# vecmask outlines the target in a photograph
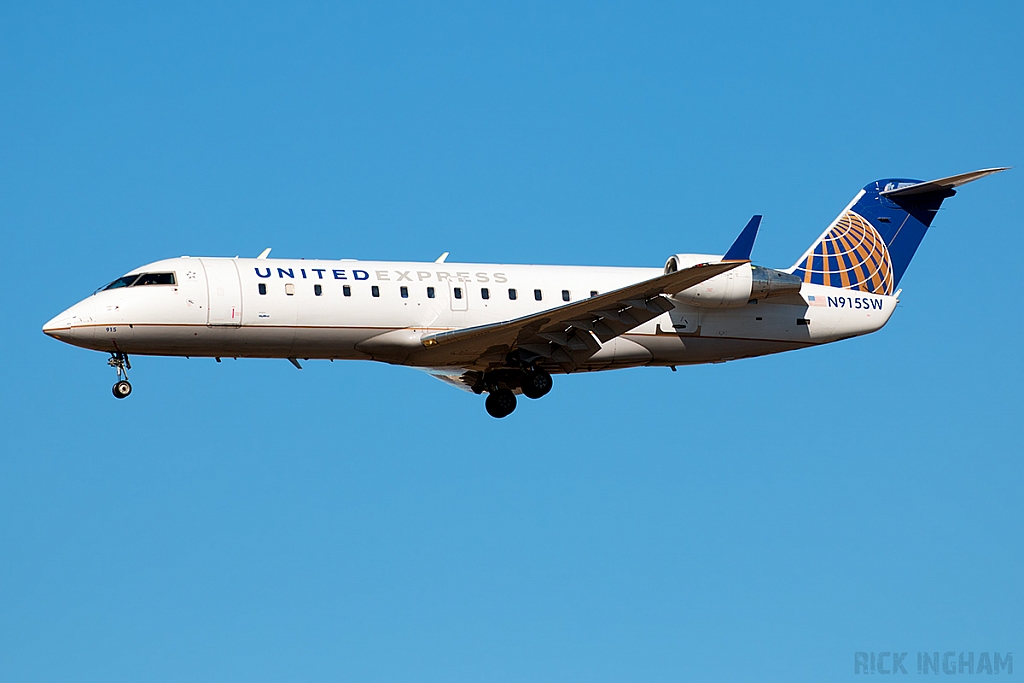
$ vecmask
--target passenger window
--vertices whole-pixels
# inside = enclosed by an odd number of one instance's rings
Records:
[[[484,301],[489,299],[489,289],[487,288],[481,288],[481,297]]]
[[[562,290],[562,297],[563,301],[568,302],[570,301],[570,294],[569,290]]]
[[[319,284],[315,284],[314,287],[314,293],[317,297],[322,295],[322,286]]]
[[[140,276],[138,280],[134,282],[131,286],[158,285],[176,285],[174,273],[145,273]]]
[[[431,299],[435,298],[435,288],[433,287],[427,287],[427,296],[430,300]]]
[[[462,288],[460,287],[455,287],[454,290],[454,297],[461,300],[462,298]]]
[[[590,295],[592,297],[594,297],[598,295],[598,291],[596,290],[591,290]]]
[[[285,283],[285,291],[286,295],[290,296],[294,295],[295,291],[295,287],[293,283]]]
[[[265,283],[258,283],[258,290],[260,295],[266,295],[267,293],[267,287]]]
[[[508,293],[510,301],[511,300],[516,300],[517,298],[517,294],[516,289],[509,288]]]
[[[535,289],[534,292],[535,300],[540,301],[542,300],[542,291],[539,289]]]
[[[400,289],[400,294],[402,298],[408,298],[409,296],[408,287],[406,286],[401,286]]]
[[[343,296],[348,297],[352,296],[351,295],[351,287],[348,285],[344,285],[343,288]]]
[[[374,297],[379,297],[380,293],[379,286],[375,285],[371,286],[371,295]]]

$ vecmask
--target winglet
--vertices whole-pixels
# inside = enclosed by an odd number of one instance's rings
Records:
[[[448,256],[449,256],[449,252],[445,251],[433,262],[438,263],[444,263]]]
[[[256,258],[259,260],[262,260],[267,259],[271,251],[271,248],[267,248],[261,252]]]
[[[761,215],[754,215],[729,249],[722,260],[725,261],[745,261],[749,260],[762,217]]]

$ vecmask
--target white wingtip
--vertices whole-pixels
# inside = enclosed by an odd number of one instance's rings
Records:
[[[265,248],[256,258],[260,260],[266,259],[270,253],[272,248]]]
[[[449,256],[449,252],[445,251],[433,262],[438,263],[444,263],[448,256]]]

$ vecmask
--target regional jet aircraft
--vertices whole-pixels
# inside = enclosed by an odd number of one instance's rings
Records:
[[[112,354],[107,363],[118,372],[113,395],[125,399],[133,390],[127,379],[131,355],[149,355],[286,359],[301,370],[300,359],[371,360],[420,368],[453,385],[486,396],[487,413],[500,419],[514,412],[519,394],[537,400],[552,389],[552,375],[642,366],[677,366],[753,357],[828,343],[877,331],[888,321],[898,303],[900,280],[942,203],[959,186],[1006,169],[992,168],[926,182],[888,178],[866,185],[793,266],[781,271],[751,264],[750,255],[761,217],[754,216],[724,255],[674,254],[662,268],[593,267],[448,263],[445,254],[433,262],[269,259],[270,248],[255,258],[182,257],[159,261],[130,271],[44,324],[43,331],[59,341]]]

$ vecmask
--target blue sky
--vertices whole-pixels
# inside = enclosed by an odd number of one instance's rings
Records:
[[[753,213],[765,214],[755,260],[786,268],[865,183],[888,176],[932,178],[989,166],[1022,164],[1022,8],[1006,3],[709,4],[695,9],[675,4],[268,5],[201,3],[186,6],[5,4],[0,11],[0,220],[5,241],[0,486],[0,679],[26,681],[506,681],[851,680],[856,651],[920,651],[1020,651],[1023,643],[1021,352],[1021,168],[971,185],[948,201],[904,278],[902,304],[887,327],[873,336],[791,354],[672,372],[650,368],[557,379],[553,393],[500,422],[486,416],[481,401],[412,370],[368,364],[309,362],[300,373],[285,361],[136,358],[131,399],[114,401],[104,356],[46,339],[41,324],[100,285],[141,264],[173,255],[254,255],[271,245],[276,256],[431,260],[445,250],[456,260],[660,266],[672,252],[724,250]]]

